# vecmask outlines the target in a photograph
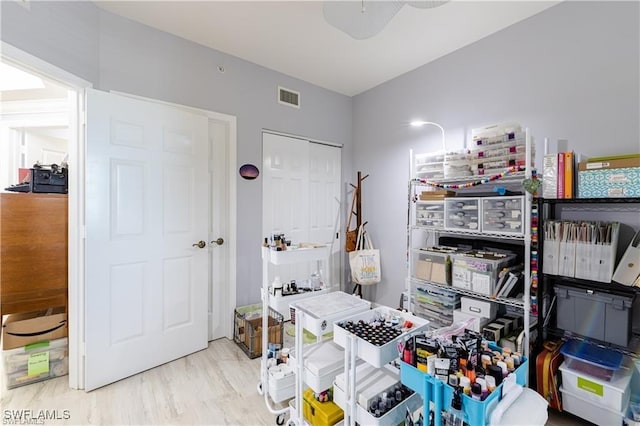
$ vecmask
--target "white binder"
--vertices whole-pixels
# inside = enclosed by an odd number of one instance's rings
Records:
[[[614,272],[612,280],[628,286],[632,286],[640,276],[640,231],[638,231],[627,248]]]

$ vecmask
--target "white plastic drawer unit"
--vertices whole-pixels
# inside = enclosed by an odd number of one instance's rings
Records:
[[[434,228],[444,228],[444,201],[427,201],[417,200],[415,206],[415,226]]]
[[[444,153],[437,153],[433,154],[423,154],[415,156],[415,177],[430,180],[440,180],[444,178]]]
[[[523,234],[524,230],[524,196],[506,197],[496,197],[484,198],[482,201],[482,228],[483,232]]]
[[[458,230],[479,231],[481,230],[480,215],[480,203],[478,198],[449,198],[445,200],[445,229]]]

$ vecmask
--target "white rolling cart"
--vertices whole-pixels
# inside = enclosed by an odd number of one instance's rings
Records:
[[[296,309],[296,339],[295,354],[301,354],[303,345],[303,330],[307,329],[318,337],[318,343],[324,334],[331,330],[333,321],[341,316],[353,314],[370,308],[371,303],[342,292],[329,292],[330,288],[277,298],[272,297],[269,292],[269,268],[273,265],[289,265],[315,261],[320,263],[327,260],[330,254],[331,247],[327,245],[323,247],[303,248],[281,251],[276,251],[266,248],[262,248],[263,276],[261,295],[263,309],[262,316],[262,339],[261,378],[258,384],[258,392],[264,396],[267,408],[272,414],[277,415],[276,423],[280,425],[284,423],[286,413],[291,411],[291,420],[301,421],[302,415],[301,407],[302,391],[297,392],[299,382],[303,381],[304,361],[300,355],[296,361],[295,388],[287,386],[281,389],[270,387],[268,365],[268,324],[269,308],[289,311],[289,307]],[[300,410],[294,413],[290,406],[279,408],[273,407],[272,402],[282,402],[294,396],[299,396]],[[312,384],[326,383],[326,380],[319,378],[318,381],[310,380]],[[331,282],[328,276],[325,282]]]
[[[305,424],[303,413],[303,395],[305,386],[309,387],[315,392],[322,392],[331,386],[336,376],[342,369],[342,363],[339,357],[342,351],[332,340],[322,340],[324,335],[332,331],[334,322],[356,314],[361,314],[371,309],[371,303],[358,297],[339,291],[316,296],[290,304],[295,310],[296,319],[295,330],[295,402],[291,408],[290,423],[300,425]],[[317,344],[304,346],[303,330],[307,330],[317,337]],[[312,364],[305,361],[308,357],[310,362],[313,356],[315,362]]]
[[[405,341],[408,336],[427,329],[429,321],[405,312],[398,311],[385,306],[381,306],[374,309],[345,318],[341,321],[352,321],[356,322],[360,320],[367,322],[379,315],[385,316],[390,315],[399,317],[402,325],[405,321],[410,321],[413,325],[410,329],[403,331],[400,335],[384,344],[380,345],[375,345],[357,336],[339,325],[339,321],[334,322],[334,342],[344,348],[344,390],[334,385],[334,400],[344,411],[344,425],[392,425],[399,424],[404,418],[407,408],[414,412],[421,405],[421,397],[415,392],[381,417],[375,417],[368,412],[368,407],[364,407],[358,403],[357,388],[357,379],[358,359],[378,369],[385,369],[388,364],[398,357],[398,342]],[[398,382],[401,382],[398,371]]]

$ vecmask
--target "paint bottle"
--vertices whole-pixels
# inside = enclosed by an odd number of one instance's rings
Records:
[[[461,397],[462,392],[460,388],[456,386],[454,393],[453,400],[452,398],[451,404],[450,413],[452,417],[451,420],[452,420],[450,424],[453,426],[463,426],[464,422],[464,414],[462,411],[462,395]]]
[[[471,396],[471,383],[468,377],[464,376],[459,378],[459,384],[463,391],[463,393],[467,395],[467,396]]]
[[[488,376],[485,376],[485,379],[488,392],[490,393],[494,391],[496,387],[496,382],[494,377],[490,375],[486,375]]]
[[[481,401],[482,395],[481,385],[477,383],[473,383],[471,387],[471,395],[474,400]]]
[[[508,374],[507,364],[503,361],[499,361],[496,365],[501,368],[503,378],[507,376]]]

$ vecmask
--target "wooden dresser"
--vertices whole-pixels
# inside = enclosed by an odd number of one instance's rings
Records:
[[[67,309],[68,267],[67,253],[68,241],[68,199],[66,194],[17,193],[0,193],[0,318],[6,314],[35,311],[52,307],[63,306]]]

